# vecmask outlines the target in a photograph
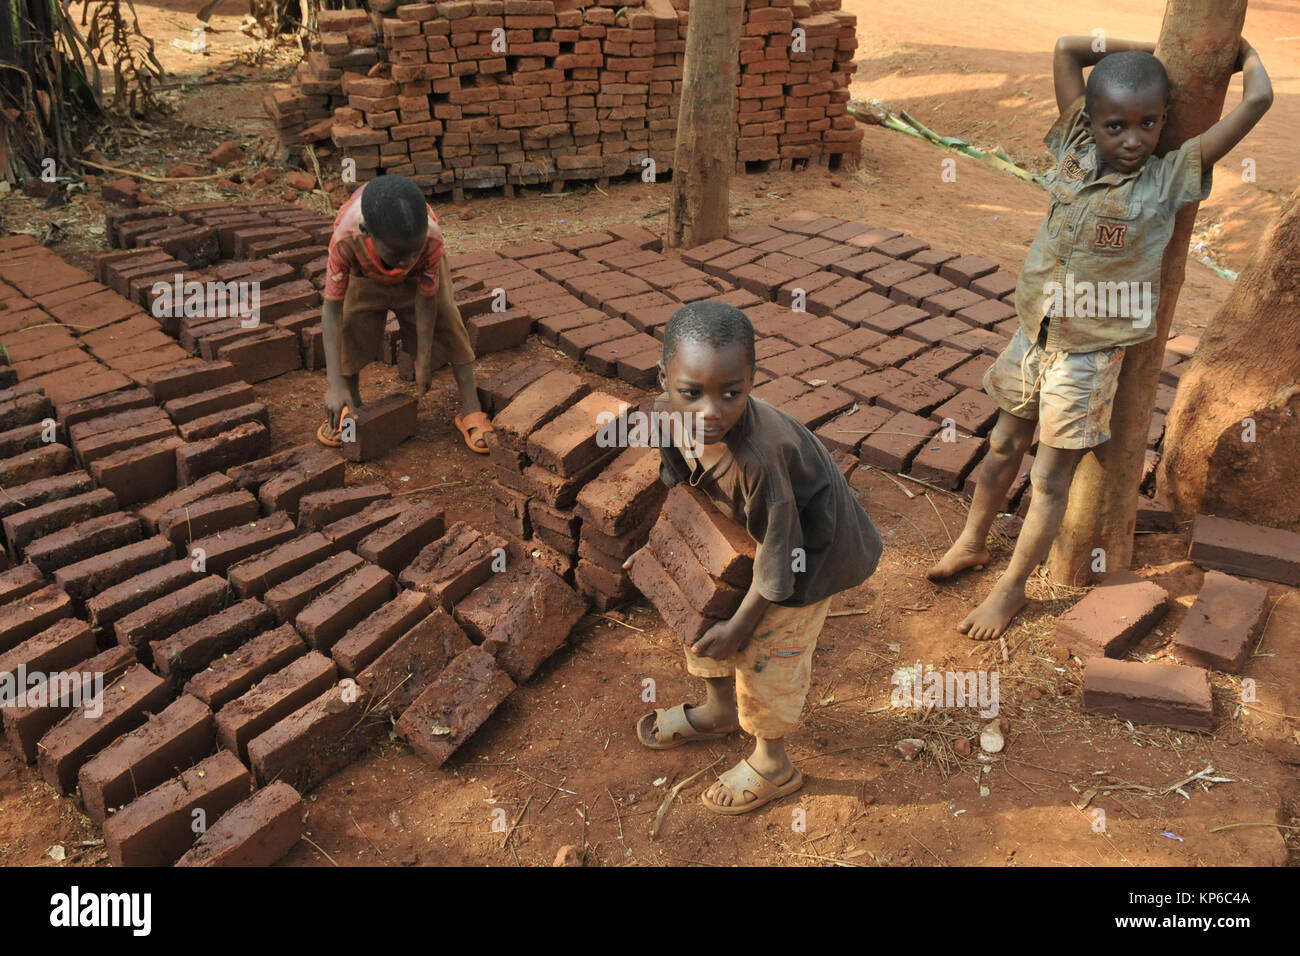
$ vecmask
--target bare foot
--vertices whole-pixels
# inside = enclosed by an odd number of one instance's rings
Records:
[[[939,561],[928,570],[927,577],[933,581],[944,580],[968,568],[982,569],[991,559],[989,552],[982,547],[977,548],[964,542],[960,537]]]
[[[1012,619],[1027,603],[1024,588],[999,582],[981,604],[959,623],[957,630],[974,640],[982,641],[996,639],[1004,632]]]

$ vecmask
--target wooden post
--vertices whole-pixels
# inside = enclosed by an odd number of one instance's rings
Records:
[[[1147,437],[1166,341],[1185,274],[1187,251],[1198,204],[1188,204],[1177,212],[1174,231],[1163,258],[1154,338],[1126,350],[1111,417],[1111,439],[1083,458],[1075,475],[1065,518],[1047,563],[1054,581],[1079,587],[1093,580],[1093,550],[1103,549],[1106,573],[1130,567],[1139,487],[1144,466]],[[1168,71],[1172,102],[1156,155],[1162,155],[1209,128],[1219,119],[1238,53],[1247,0],[1169,0],[1156,52]]]
[[[740,34],[745,0],[697,0],[691,6],[687,34],[681,102],[677,119],[671,200],[666,245],[676,248],[689,248],[723,237],[729,228],[729,182],[736,159],[736,105]]]

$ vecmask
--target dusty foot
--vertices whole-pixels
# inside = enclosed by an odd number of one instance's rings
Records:
[[[747,758],[748,762],[757,772],[770,781],[778,785],[788,782],[794,774],[794,768],[787,755],[783,754],[782,761],[764,760],[755,754]],[[719,780],[716,780],[705,793],[705,798],[720,806],[742,805],[753,800],[753,796],[745,796],[749,791],[734,792]]]
[[[957,630],[972,639],[982,641],[995,639],[1003,633],[1012,619],[1027,603],[1023,587],[998,583],[981,604],[957,625]]]
[[[927,577],[933,581],[944,580],[968,568],[983,568],[991,559],[989,552],[982,547],[976,547],[959,538],[941,559],[928,570]]]
[[[704,733],[729,733],[739,729],[738,716],[734,703],[730,706],[714,703],[707,703],[703,705],[686,705],[685,715],[689,723],[697,730]]]

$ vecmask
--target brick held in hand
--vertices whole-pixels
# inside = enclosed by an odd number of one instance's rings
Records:
[[[734,587],[746,589],[750,586],[756,542],[743,527],[725,516],[700,492],[680,483],[668,491],[662,512],[686,541],[709,574]]]
[[[1266,622],[1269,605],[1268,592],[1264,586],[1211,570],[1206,573],[1196,599],[1174,634],[1171,651],[1177,660],[1230,673],[1240,672],[1255,645]]]
[[[440,607],[424,617],[400,636],[357,675],[357,681],[387,714],[400,716],[452,659],[471,646],[470,640],[451,615]]]
[[[712,626],[717,623],[717,619],[704,616],[695,609],[657,557],[648,549],[642,549],[634,555],[629,572],[630,579],[640,592],[655,608],[668,626],[687,644],[695,643]]]
[[[193,826],[197,811],[201,810],[206,821],[212,822],[249,795],[252,785],[251,774],[231,751],[222,750],[144,794],[110,817],[104,824],[104,840],[113,866],[171,866],[192,846],[197,838]]]
[[[301,838],[303,830],[303,801],[297,791],[286,783],[275,781],[227,811],[203,833],[191,848],[177,861],[176,866],[212,867],[263,867],[272,865],[286,855]]]
[[[141,726],[117,739],[82,766],[78,778],[83,807],[93,823],[102,827],[112,811],[128,804],[138,796],[163,783],[174,775],[176,768],[190,766],[212,754],[215,738],[212,710],[205,704],[190,695],[182,695],[157,714],[151,714]]]
[[[1214,727],[1213,700],[1209,673],[1201,668],[1159,663],[1142,663],[1096,656],[1085,659],[1083,703],[1085,712],[1108,715],[1139,724],[1157,724],[1182,729],[1208,731]]]
[[[291,625],[287,623],[261,634],[227,654],[216,659],[205,669],[191,677],[184,687],[184,693],[198,698],[215,710],[245,693],[264,677],[281,669],[307,651],[306,645]]]
[[[515,683],[497,665],[491,654],[479,647],[472,647],[460,653],[406,710],[398,721],[396,731],[418,753],[435,767],[441,766],[452,753],[471,736],[514,689]]]
[[[353,435],[348,435],[349,427],[346,418],[343,424],[343,453],[349,461],[370,460],[383,454],[415,434],[417,424],[418,404],[413,396],[395,393],[351,411]]]
[[[690,545],[669,519],[661,517],[651,529],[646,546],[653,554],[695,610],[706,617],[727,618],[734,614],[744,596],[744,592],[713,577],[696,556]]]

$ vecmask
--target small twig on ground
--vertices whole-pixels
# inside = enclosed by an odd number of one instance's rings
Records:
[[[847,867],[861,867],[861,864],[854,863],[829,857],[813,854],[802,853],[791,851],[791,855],[798,857],[802,857],[827,862],[838,866]]]
[[[377,845],[364,833],[350,811],[348,814],[358,832],[367,840],[381,858],[384,858],[384,855]]]
[[[505,848],[508,844],[511,836],[519,824],[526,812],[534,795],[530,793],[517,817],[505,834],[501,847]]]
[[[923,495],[934,511],[949,540],[951,545],[953,541],[949,530],[933,500],[929,496],[928,492]]]
[[[514,771],[533,781],[557,791],[572,795],[577,795],[575,791],[570,790],[552,785],[538,779],[521,770],[516,767]]]
[[[556,793],[564,791],[556,787],[539,809],[539,814],[545,810],[549,804],[554,798]],[[563,785],[567,779],[567,776],[561,778],[560,787],[563,787]]]
[[[725,758],[720,756],[709,765],[693,774],[670,789],[663,801],[655,818],[650,835],[651,841],[655,838],[671,802],[684,787],[705,772],[715,766]]]
[[[189,177],[162,177],[118,167],[98,163],[82,158],[74,159],[75,162],[111,172],[122,174],[155,183],[182,182],[202,181],[228,177],[236,173],[243,172],[247,167],[242,166],[225,172]]]
[[[1287,591],[1282,594],[1272,605],[1261,629],[1259,639],[1252,653],[1252,656],[1258,655],[1263,643],[1272,616],[1277,607],[1283,600],[1295,592]]]
[[[465,484],[466,482],[462,480],[444,482],[398,492],[394,496],[402,496],[457,485]]]
[[[1291,830],[1300,830],[1300,827],[1266,822],[1240,822],[1211,828],[1208,832],[1213,833],[1240,827],[1273,827]]]
[[[840,617],[861,615],[871,613],[872,609],[868,608],[862,609],[848,609],[828,612],[827,617]]]
[[[323,855],[332,864],[337,867],[341,865],[336,861],[322,848],[308,837],[304,835],[300,838],[307,842]]]
[[[613,805],[616,819],[618,827],[620,843],[624,843],[624,835],[618,803],[613,796],[608,787],[606,787],[606,792]]]
[[[907,488],[894,478],[893,475],[884,469],[877,466],[873,466],[874,469],[894,483],[909,499],[915,499],[916,494]]]

